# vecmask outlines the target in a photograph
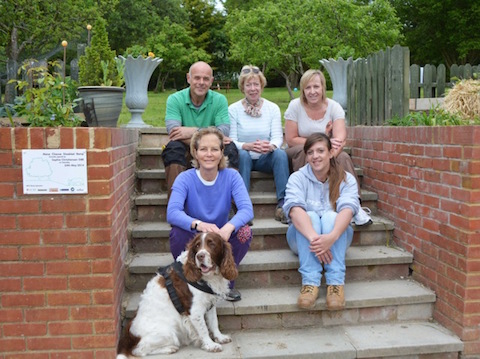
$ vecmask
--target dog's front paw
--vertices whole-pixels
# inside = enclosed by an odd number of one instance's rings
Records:
[[[222,346],[219,344],[212,341],[211,342],[203,343],[202,348],[204,350],[210,352],[221,352],[222,350]]]
[[[232,341],[231,337],[227,335],[220,334],[216,336],[214,338],[216,342],[221,344],[230,343]]]

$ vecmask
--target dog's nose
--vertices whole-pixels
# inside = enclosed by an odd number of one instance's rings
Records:
[[[199,252],[201,253],[197,253],[197,259],[201,261],[203,261],[205,257],[205,253]]]

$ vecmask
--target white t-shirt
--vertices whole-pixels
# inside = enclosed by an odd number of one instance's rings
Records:
[[[298,135],[301,137],[307,137],[316,132],[325,133],[326,127],[329,122],[341,119],[345,119],[345,112],[339,103],[331,99],[327,98],[327,109],[323,118],[314,120],[308,117],[304,107],[302,105],[299,98],[298,98],[291,101],[284,115],[285,120],[290,120],[297,122],[298,130]]]

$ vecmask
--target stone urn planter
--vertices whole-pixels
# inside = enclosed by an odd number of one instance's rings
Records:
[[[333,94],[332,99],[338,102],[346,112],[347,108],[347,73],[348,65],[353,63],[352,56],[346,60],[339,56],[338,60],[331,59],[323,59],[318,61],[326,68],[332,82],[333,90]]]
[[[116,127],[123,103],[123,94],[125,90],[123,87],[111,86],[81,86],[77,88],[80,96],[83,100],[83,109],[89,127]]]
[[[148,104],[148,84],[153,73],[157,66],[161,63],[162,59],[149,56],[145,58],[141,56],[135,58],[128,54],[127,58],[119,56],[125,62],[125,70],[124,75],[125,79],[126,91],[125,103],[131,114],[131,119],[125,127],[131,127],[135,128],[146,127],[152,127],[143,121],[142,116]]]

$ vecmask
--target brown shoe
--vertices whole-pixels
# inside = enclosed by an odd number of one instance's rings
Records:
[[[344,309],[345,305],[344,290],[344,286],[342,285],[328,285],[327,288],[326,304],[328,310],[339,310]]]
[[[318,298],[319,288],[316,286],[308,285],[304,285],[301,289],[301,293],[297,301],[299,308],[304,309],[313,309],[315,305],[316,299]]]
[[[282,207],[278,207],[277,205],[274,216],[275,220],[279,221],[284,224],[288,224],[288,221],[286,215],[285,215]]]

